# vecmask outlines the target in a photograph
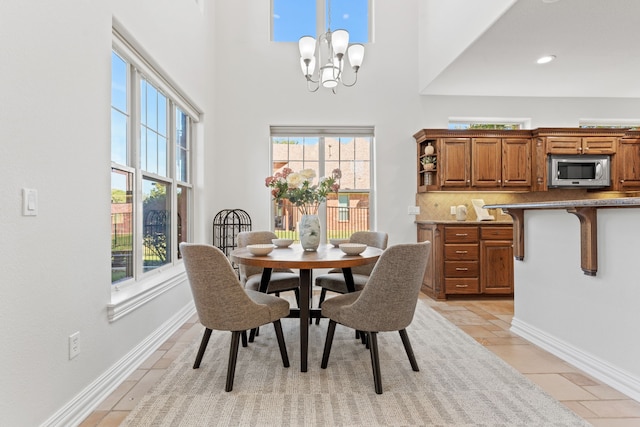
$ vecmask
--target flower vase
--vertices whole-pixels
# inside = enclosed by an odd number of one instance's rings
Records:
[[[320,221],[318,215],[302,215],[299,222],[299,235],[302,248],[307,251],[316,251],[319,246],[321,233],[320,226]]]

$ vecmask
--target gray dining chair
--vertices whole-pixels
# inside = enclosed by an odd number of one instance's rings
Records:
[[[294,291],[297,304],[299,305],[299,275],[290,269],[282,268],[272,269],[270,280],[267,288],[266,293],[274,293],[279,297],[281,292]],[[276,234],[270,231],[244,231],[238,233],[237,238],[238,247],[241,248],[253,244],[271,244],[273,239],[277,238]],[[263,268],[239,264],[240,281],[246,289],[259,291],[262,277]]]
[[[243,289],[231,264],[222,251],[214,246],[203,244],[193,244],[182,242],[180,248],[200,323],[206,327],[193,368],[199,368],[213,330],[231,331],[232,335],[229,354],[225,391],[232,391],[240,336],[247,331],[269,323],[273,323],[284,367],[290,367],[280,319],[289,315],[290,307],[288,301],[275,296],[256,291]],[[247,344],[243,341],[243,346]]]
[[[331,269],[328,273],[318,276],[315,281],[315,285],[321,288],[318,307],[320,307],[323,302],[326,298],[327,291],[343,294],[348,292],[347,286],[341,269]],[[384,232],[370,231],[359,231],[353,233],[349,239],[349,243],[359,243],[374,247],[385,250],[388,242],[388,234]],[[368,264],[354,267],[351,269],[355,287],[355,290],[360,290],[364,287],[368,280],[375,263]],[[316,324],[319,324],[321,318],[316,318]]]
[[[329,318],[329,322],[321,365],[323,369],[327,367],[336,326],[338,323],[366,334],[368,340],[376,394],[383,394],[378,351],[377,336],[378,332],[398,331],[413,370],[420,371],[407,334],[406,329],[412,322],[432,243],[428,241],[422,243],[402,244],[391,246],[383,252],[375,266],[366,285],[362,290],[337,296],[326,300],[322,305],[322,315]]]

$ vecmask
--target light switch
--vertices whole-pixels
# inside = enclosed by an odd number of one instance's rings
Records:
[[[31,189],[23,188],[23,216],[36,216],[38,212],[38,205],[37,190]]]

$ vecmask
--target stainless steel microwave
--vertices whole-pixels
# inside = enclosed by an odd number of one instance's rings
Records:
[[[553,188],[599,188],[611,186],[610,166],[610,156],[606,155],[550,155],[548,158],[548,179],[547,186]]]

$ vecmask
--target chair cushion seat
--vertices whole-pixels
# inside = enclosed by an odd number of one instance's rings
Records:
[[[281,318],[289,315],[290,309],[289,302],[281,298],[256,291],[251,290],[247,290],[246,293],[255,303],[268,306],[270,319],[266,322],[256,324],[256,327],[264,324],[273,322]],[[246,314],[250,316],[250,313]]]
[[[295,289],[299,287],[299,275],[292,272],[279,272],[272,272],[269,284],[267,289],[267,293],[281,292]],[[249,277],[245,284],[245,289],[259,291],[262,276],[260,273]]]
[[[343,294],[348,292],[343,273],[339,272],[340,273],[328,273],[317,277],[315,283],[316,285],[330,291]],[[358,274],[353,274],[355,289],[360,291],[365,286],[369,278],[369,276]]]

